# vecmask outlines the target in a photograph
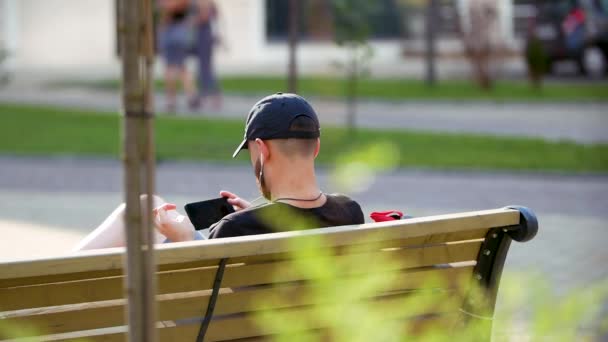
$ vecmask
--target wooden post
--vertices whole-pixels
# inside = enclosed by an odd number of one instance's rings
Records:
[[[152,4],[150,0],[119,0],[119,12],[118,25],[122,62],[122,87],[124,118],[123,135],[123,153],[125,176],[125,196],[126,206],[125,225],[127,241],[126,276],[125,290],[128,300],[127,312],[129,328],[129,341],[156,341],[155,265],[154,261],[152,215],[153,196],[147,196],[145,201],[139,200],[143,194],[154,194],[154,160],[153,127],[152,86],[153,47]]]
[[[289,28],[288,41],[289,50],[288,73],[288,91],[292,93],[297,93],[297,49],[299,18],[299,11],[298,0],[289,0],[289,22],[288,24]]]

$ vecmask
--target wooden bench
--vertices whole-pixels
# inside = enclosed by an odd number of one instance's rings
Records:
[[[205,342],[253,338],[257,340],[280,332],[286,321],[312,312],[317,304],[332,305],[332,298],[308,295],[316,290],[323,275],[301,269],[302,261],[293,257],[313,250],[321,254],[309,253],[308,258],[330,263],[336,280],[350,279],[354,285],[364,276],[380,274],[391,282],[380,286],[370,298],[363,298],[363,302],[381,310],[414,298],[434,298],[443,305],[405,307],[401,310],[387,310],[385,319],[403,323],[403,333],[419,333],[429,326],[447,330],[481,320],[491,322],[482,333],[489,339],[496,295],[503,266],[511,240],[528,241],[537,233],[537,220],[531,211],[522,207],[500,209],[416,218],[407,220],[212,240],[161,245],[157,250],[157,277],[158,333],[161,341],[196,341],[203,321],[207,324]],[[0,263],[0,340],[29,336],[38,336],[35,340],[75,340],[86,335],[87,341],[124,341],[126,337],[125,302],[123,264],[124,250],[120,248],[94,251],[55,258]],[[286,320],[263,326],[255,324],[260,312],[278,315]],[[332,328],[320,318],[305,327],[320,335]],[[483,306],[476,305],[472,289],[479,285],[484,291]],[[355,267],[345,266],[343,260],[358,260]],[[388,260],[389,267],[382,267],[383,260]],[[265,300],[278,297],[289,300]]]

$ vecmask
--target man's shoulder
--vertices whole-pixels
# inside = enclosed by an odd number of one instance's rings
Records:
[[[327,194],[327,203],[322,207],[323,211],[323,214],[327,216],[327,222],[333,225],[338,225],[359,224],[364,223],[364,216],[360,205],[350,197],[343,194]]]
[[[268,233],[279,231],[307,229],[312,228],[364,223],[364,216],[360,206],[356,201],[343,194],[326,194],[327,201],[323,206],[315,208],[299,208],[286,204],[273,202],[241,210],[226,216],[211,229],[211,238],[227,237]]]
[[[213,226],[211,228],[211,238],[258,234],[267,232],[263,224],[261,224],[259,220],[260,212],[271,210],[273,203],[269,203],[258,206],[251,207],[237,211],[228,215],[223,218]]]
[[[334,193],[332,194],[326,194],[327,200],[327,205],[332,206],[343,206],[352,207],[356,209],[361,210],[361,208],[358,202],[346,195],[338,193]]]
[[[257,212],[261,207],[265,206],[265,205],[258,207],[251,207],[240,210],[227,215],[221,219],[218,223],[221,226],[227,226],[242,225],[243,223],[250,224],[256,220]]]
[[[255,218],[259,212],[263,211],[272,210],[276,205],[276,203],[269,202],[271,203],[260,204],[262,205],[253,206],[234,212],[224,217],[223,219],[229,221],[242,220],[246,220],[250,218]]]
[[[353,202],[355,203],[357,202],[345,194],[337,193],[334,193],[330,194],[326,194],[326,197],[331,200],[335,201],[337,203],[349,203]]]

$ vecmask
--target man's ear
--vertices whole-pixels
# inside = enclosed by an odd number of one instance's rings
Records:
[[[255,141],[255,143],[260,152],[262,156],[265,161],[269,159],[270,157],[270,150],[267,143],[262,140],[258,138],[256,138]]]
[[[317,141],[314,153],[314,157],[315,159],[318,155],[320,150],[320,140],[321,139],[317,138]]]

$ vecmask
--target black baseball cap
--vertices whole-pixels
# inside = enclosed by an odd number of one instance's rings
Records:
[[[299,139],[312,139],[320,137],[320,127],[316,112],[308,102],[302,97],[298,95],[289,93],[278,93],[266,97],[256,103],[252,108],[247,118],[245,130],[244,139],[233,154],[233,159],[243,149],[248,149],[247,142],[258,138],[263,140],[296,138]],[[298,119],[303,119],[309,123],[305,125],[297,124],[303,120],[295,120]]]

